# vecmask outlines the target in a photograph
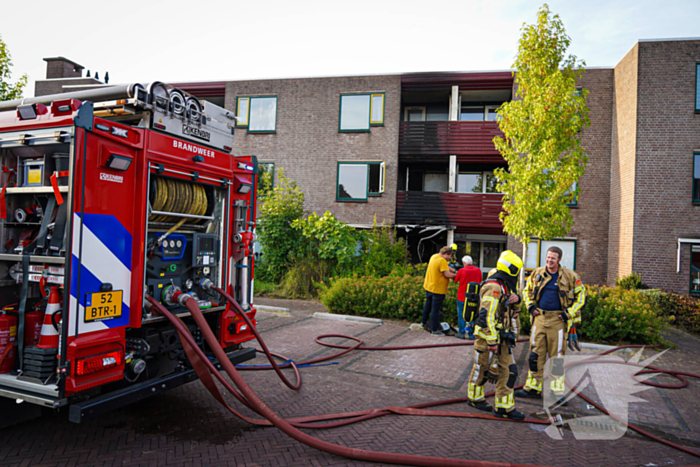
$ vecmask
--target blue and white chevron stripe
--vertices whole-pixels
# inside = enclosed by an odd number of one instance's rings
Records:
[[[84,214],[82,223],[79,213],[74,213],[73,222],[71,277],[70,291],[69,336],[76,336],[76,317],[78,321],[78,335],[91,332],[128,325],[130,321],[131,264],[133,236],[113,215]],[[99,292],[102,283],[112,283],[112,290],[123,290],[122,317],[110,320],[95,322],[85,322],[85,299],[87,294]],[[82,231],[82,249],[80,244]]]

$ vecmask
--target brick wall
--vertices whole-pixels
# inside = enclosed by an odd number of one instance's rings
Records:
[[[636,190],[633,270],[640,273],[644,282],[650,285],[685,294],[689,291],[689,275],[690,245],[684,245],[681,273],[677,273],[677,238],[700,238],[700,206],[692,204],[693,150],[700,149],[700,115],[694,112],[696,73],[696,62],[700,61],[700,40],[681,41],[652,41],[639,43],[639,63],[636,162],[635,184]]]
[[[591,125],[582,131],[581,140],[589,159],[586,171],[579,181],[580,192],[577,205],[572,211],[574,226],[568,236],[577,239],[576,269],[586,283],[604,284],[607,280],[608,246],[608,221],[610,205],[610,168],[613,79],[613,69],[589,69],[580,78],[579,85],[589,91],[587,103]]]
[[[58,58],[44,59],[47,63],[46,79],[68,78],[75,77],[81,77],[82,73],[83,67],[69,60],[59,57]]]
[[[614,83],[611,152],[611,163],[609,221],[608,269],[607,282],[612,285],[618,276],[629,275],[632,271],[635,194],[635,163],[637,119],[638,75],[638,44],[636,44],[614,69]]]
[[[305,209],[321,214],[328,209],[343,222],[371,224],[375,215],[379,223],[383,220],[393,223],[395,216],[398,158],[398,137],[400,113],[400,76],[374,76],[272,80],[227,82],[225,108],[235,110],[236,96],[261,95],[277,95],[277,129],[275,134],[250,134],[243,129],[237,130],[234,139],[234,155],[255,154],[260,161],[274,162],[276,172],[283,167],[286,176],[296,181],[305,194]],[[336,202],[337,165],[338,161],[384,161],[386,165],[385,193],[378,197],[370,197],[366,203]],[[342,133],[338,132],[340,94],[354,92],[385,92],[385,124],[381,127],[372,127],[368,133]]]
[[[84,85],[87,86],[99,84],[105,84],[102,82],[91,77],[89,78],[86,77],[82,78],[67,78],[59,79],[37,80],[35,82],[35,88],[34,95],[35,97],[47,95],[78,91],[84,89],[74,88],[64,89],[64,86],[80,86]]]

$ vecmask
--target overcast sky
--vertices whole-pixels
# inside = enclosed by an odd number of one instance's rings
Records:
[[[64,56],[103,76],[108,70],[111,83],[147,82],[156,80],[170,82],[394,73],[424,71],[510,70],[517,48],[520,26],[533,23],[542,1],[520,0],[442,0],[264,1],[183,1],[179,0],[100,2],[92,0],[18,0],[4,2],[0,23],[0,35],[13,55],[13,81],[25,72],[31,79],[24,96],[33,96],[35,79],[45,79],[45,57]],[[639,39],[700,37],[700,0],[596,0],[578,1],[550,0],[550,9],[561,16],[572,43],[569,52],[584,60],[589,68],[615,66]]]

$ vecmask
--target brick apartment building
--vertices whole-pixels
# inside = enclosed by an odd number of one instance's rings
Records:
[[[521,253],[521,245],[503,232],[499,217],[502,196],[495,192],[493,170],[506,164],[491,142],[499,132],[494,110],[502,103],[513,98],[513,75],[508,72],[436,73],[216,82],[180,83],[177,87],[236,112],[240,119],[234,139],[234,154],[257,154],[263,169],[276,173],[280,168],[304,190],[307,211],[332,212],[341,220],[358,227],[371,226],[373,219],[389,221],[408,242],[414,261],[425,261],[439,246],[455,242],[462,252],[470,253],[482,270],[488,270],[505,247]],[[700,39],[639,41],[614,68],[589,68],[578,83],[589,91],[590,126],[580,134],[589,157],[587,172],[578,183],[580,194],[571,208],[576,224],[566,237],[547,242],[534,239],[528,248],[527,267],[540,266],[548,246],[556,244],[565,251],[564,264],[577,270],[586,283],[613,284],[616,278],[638,271],[647,285],[685,294],[700,292]],[[36,84],[55,86],[62,80],[56,76]]]

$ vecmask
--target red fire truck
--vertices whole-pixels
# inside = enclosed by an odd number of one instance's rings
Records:
[[[144,303],[151,296],[181,318],[196,337],[203,350],[209,351],[189,314],[176,298],[184,294],[195,298],[232,362],[239,363],[254,358],[255,350],[240,345],[254,337],[245,321],[211,290],[213,285],[229,292],[255,324],[252,303],[254,230],[257,162],[255,157],[232,156],[234,114],[161,82],[100,88],[0,103],[0,310],[0,428],[19,419],[18,407],[69,407],[69,419],[75,423],[197,379],[184,353],[176,329],[163,317],[150,312]]]

